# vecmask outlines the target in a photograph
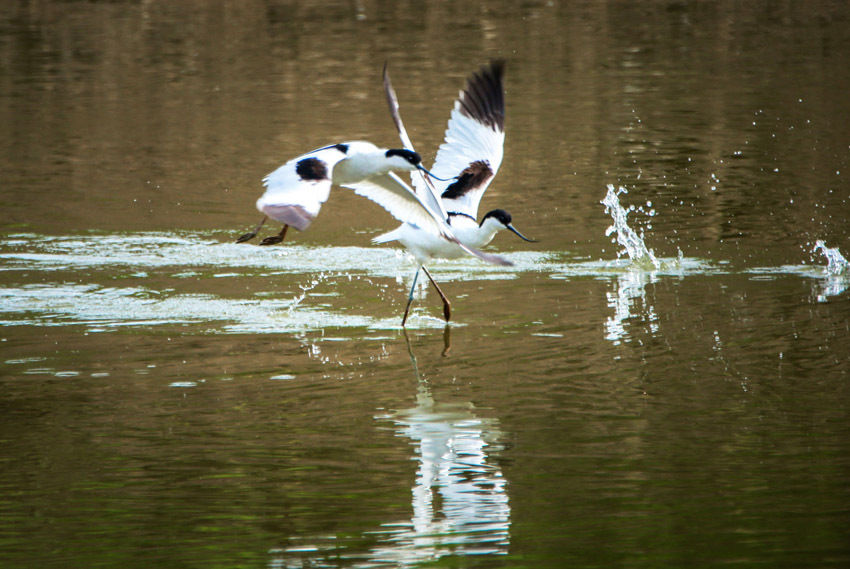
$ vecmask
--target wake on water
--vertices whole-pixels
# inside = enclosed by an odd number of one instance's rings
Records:
[[[352,327],[387,329],[398,327],[397,317],[382,318],[344,313],[327,307],[325,300],[352,279],[395,279],[398,283],[412,275],[410,262],[396,250],[384,248],[288,246],[280,249],[253,248],[217,241],[193,232],[126,234],[89,234],[68,236],[8,235],[0,244],[0,325],[27,325],[48,326],[78,324],[107,327],[160,324],[230,322],[213,328],[214,332],[280,332]],[[677,258],[659,259],[646,243],[647,235],[628,226],[628,215],[635,212],[655,216],[654,210],[620,204],[620,199],[628,190],[608,185],[602,204],[613,222],[606,232],[622,249],[615,260],[577,261],[564,252],[526,251],[510,253],[513,267],[494,267],[470,258],[447,261],[434,266],[438,279],[455,281],[515,279],[524,273],[542,274],[557,280],[587,277],[613,279],[616,287],[608,293],[608,305],[615,311],[608,330],[613,339],[638,303],[646,305],[644,287],[664,276],[727,274],[731,271],[725,264],[686,257],[680,252]],[[816,279],[818,301],[823,302],[850,287],[850,264],[839,251],[818,239],[811,253],[825,256],[827,266],[809,264],[745,269],[743,273],[763,275],[794,275]],[[291,299],[276,286],[274,292],[253,290],[250,298],[232,298],[213,293],[177,292],[209,278],[267,278],[283,275],[307,281],[292,286]],[[413,326],[443,327],[440,318],[415,317]]]

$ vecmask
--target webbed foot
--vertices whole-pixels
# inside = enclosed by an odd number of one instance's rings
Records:
[[[283,242],[283,238],[279,235],[274,235],[276,236],[271,236],[264,239],[258,244],[261,246],[265,246],[277,244]]]

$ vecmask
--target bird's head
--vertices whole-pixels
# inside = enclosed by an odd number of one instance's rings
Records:
[[[447,179],[439,178],[430,173],[421,163],[421,157],[417,152],[407,149],[390,149],[385,152],[385,156],[391,169],[406,170],[412,170],[417,169],[423,172],[432,178],[442,181],[447,181]]]
[[[495,209],[486,213],[482,219],[480,226],[490,225],[495,227],[497,229],[506,229],[512,232],[522,239],[528,242],[536,242],[536,240],[527,238],[518,231],[512,224],[512,218],[510,213],[501,209]]]
[[[417,152],[406,149],[388,149],[385,154],[386,159],[394,169],[407,170],[413,170],[421,167],[421,157]]]

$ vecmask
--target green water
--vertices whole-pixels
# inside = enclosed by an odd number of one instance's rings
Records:
[[[11,5],[0,13],[0,120],[0,204],[0,564],[4,567],[553,567],[846,567],[850,561],[850,276],[815,243],[850,254],[850,114],[846,103],[850,77],[849,10],[833,3],[545,2],[522,3],[158,3],[40,2]],[[382,209],[337,188],[312,227],[273,248],[232,242],[260,220],[254,206],[263,176],[293,156],[327,143],[359,138],[396,145],[379,75],[388,60],[408,131],[430,166],[462,80],[490,57],[506,57],[507,134],[505,160],[481,207],[510,209],[516,225],[534,244],[501,233],[488,250],[510,257],[513,267],[491,267],[471,258],[433,264],[431,271],[453,303],[453,325],[445,327],[439,298],[420,285],[406,332],[399,325],[415,267],[402,252],[369,241],[396,224]],[[659,263],[630,263],[602,203],[608,184],[629,189],[618,197],[630,225]]]

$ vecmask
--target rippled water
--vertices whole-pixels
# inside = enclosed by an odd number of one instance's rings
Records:
[[[147,233],[54,237],[13,233],[0,248],[0,258],[9,281],[0,292],[0,311],[3,325],[82,325],[95,332],[126,326],[206,324],[206,333],[289,333],[337,328],[400,329],[399,318],[369,316],[391,307],[397,313],[404,283],[412,279],[413,261],[398,250],[383,248],[289,246],[259,249],[209,239],[197,234]],[[618,323],[632,316],[634,300],[645,299],[647,286],[666,280],[725,275],[745,275],[763,279],[794,275],[809,283],[820,302],[842,294],[850,283],[839,250],[822,248],[827,265],[811,264],[735,269],[724,264],[684,257],[658,259],[626,222],[627,213],[614,198],[611,230],[625,234],[623,258],[606,261],[573,261],[568,254],[556,252],[514,252],[510,256],[512,267],[494,267],[472,258],[441,262],[435,270],[438,280],[454,283],[497,280],[598,278],[617,284],[607,296],[614,311],[613,320]],[[443,321],[417,308],[411,327],[443,327]],[[352,291],[365,295],[377,292],[378,296],[362,299],[364,314],[356,314],[350,305]],[[240,293],[233,290],[233,282],[255,282]],[[420,304],[427,287],[420,285]]]
[[[2,567],[538,567],[695,566],[845,567],[850,561],[850,306],[848,294],[850,134],[848,9],[836,3],[538,2],[514,4],[212,3],[19,3],[0,13],[0,115],[6,127],[0,149],[0,551]],[[389,61],[407,127],[418,149],[437,149],[453,98],[468,73],[494,55],[508,59],[506,159],[481,207],[505,207],[534,245],[500,234],[490,247],[515,263],[501,268],[467,258],[433,264],[432,272],[453,302],[453,322],[445,327],[439,299],[420,281],[406,331],[399,324],[415,267],[402,251],[370,245],[370,238],[395,226],[383,210],[337,189],[312,227],[273,248],[233,242],[259,219],[253,207],[264,175],[292,156],[329,142],[362,138],[390,146],[396,138],[381,92],[380,69]]]

